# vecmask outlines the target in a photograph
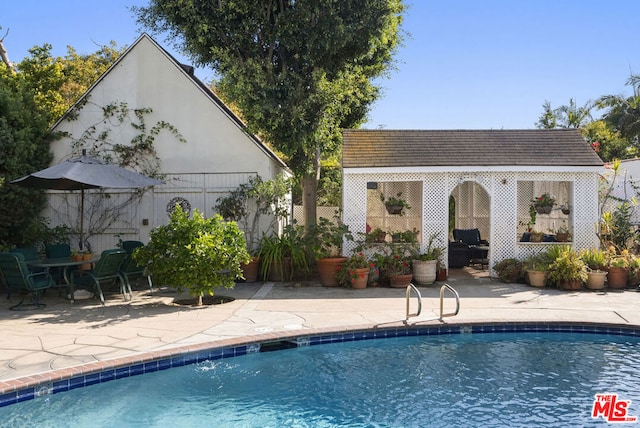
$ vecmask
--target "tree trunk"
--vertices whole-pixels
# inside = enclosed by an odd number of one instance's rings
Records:
[[[3,43],[4,39],[8,34],[8,29],[4,36],[0,39],[0,57],[5,64],[6,64],[7,68],[13,72],[15,72],[15,67],[14,65],[9,59],[8,53]]]
[[[317,189],[320,176],[320,150],[318,147],[313,164],[313,170],[306,174],[301,178],[303,210],[304,218],[305,231],[308,231],[311,226],[316,224],[317,216]]]

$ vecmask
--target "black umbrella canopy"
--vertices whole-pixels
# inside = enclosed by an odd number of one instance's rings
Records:
[[[10,182],[26,187],[60,190],[76,190],[102,188],[122,188],[127,189],[148,187],[165,183],[164,182],[114,165],[105,163],[98,159],[83,154],[83,155],[62,162],[56,165],[15,180]]]
[[[164,182],[112,164],[108,164],[98,159],[86,155],[84,149],[82,155],[62,162],[53,166],[12,181],[10,183],[26,187],[56,190],[81,190],[81,201],[79,214],[80,218],[80,233],[79,248],[83,250],[84,238],[84,189],[110,188],[125,189],[143,188],[165,183]]]

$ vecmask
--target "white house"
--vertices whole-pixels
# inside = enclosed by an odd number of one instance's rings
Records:
[[[196,208],[210,217],[217,199],[257,174],[267,181],[281,174],[291,175],[288,167],[259,138],[249,133],[240,119],[204,84],[194,76],[192,67],[182,65],[148,35],[143,34],[126,51],[91,87],[76,104],[54,125],[53,130],[67,133],[73,137],[60,139],[52,145],[54,164],[78,154],[78,149],[72,150],[72,141],[79,139],[83,132],[95,125],[100,130],[110,128],[112,142],[127,143],[137,132],[127,122],[121,125],[103,120],[103,107],[112,104],[126,103],[129,109],[153,109],[145,118],[148,128],[161,121],[167,122],[174,126],[183,138],[183,143],[168,131],[160,131],[153,144],[160,163],[160,171],[166,175],[165,184],[150,189],[137,206],[128,207],[129,213],[102,233],[89,237],[88,242],[95,251],[113,247],[118,239],[146,241],[152,228],[167,223],[169,210],[177,200],[185,207]],[[68,194],[52,192],[48,214],[54,224],[65,224],[77,227],[77,207]],[[85,226],[95,220],[89,212],[85,217]],[[117,198],[117,192],[110,192],[110,197]],[[74,120],[72,113],[78,113]]]
[[[380,228],[389,233],[416,230],[423,248],[433,234],[438,236],[437,243],[445,248],[451,239],[451,228],[478,228],[482,238],[490,242],[489,266],[506,258],[523,258],[540,253],[550,242],[522,242],[523,233],[529,228],[550,234],[561,228],[568,228],[573,236],[572,245],[576,249],[598,246],[596,227],[598,220],[598,178],[604,163],[575,129],[539,130],[344,130],[343,135],[343,219],[353,232],[365,233],[369,229]],[[544,193],[554,194],[557,204],[551,214],[538,214],[534,224],[528,226],[531,201]],[[412,206],[402,215],[388,214],[380,198],[381,194],[388,198],[399,194]],[[567,204],[567,215],[559,207]]]

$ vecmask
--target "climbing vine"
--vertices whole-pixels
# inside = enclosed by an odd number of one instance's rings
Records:
[[[70,122],[79,118],[79,109],[91,104],[101,110],[102,116],[88,127],[77,137],[69,133],[62,133],[62,136],[68,138],[71,142],[72,153],[78,154],[85,150],[87,154],[108,163],[136,171],[144,175],[162,180],[166,178],[161,169],[161,161],[156,152],[154,142],[161,132],[167,132],[180,143],[186,143],[185,139],[175,126],[166,121],[160,120],[151,125],[147,123],[148,115],[154,111],[150,108],[130,108],[126,102],[115,102],[101,106],[86,100],[66,117]],[[85,239],[104,232],[118,222],[126,222],[125,213],[131,212],[132,208],[137,206],[147,189],[132,189],[125,193],[121,192],[115,193],[106,189],[97,189],[85,194]],[[74,198],[66,197],[61,218],[77,218],[77,206],[73,204]],[[126,135],[127,128],[134,129],[133,135],[129,141],[121,141],[119,135]],[[74,233],[79,237],[79,217],[73,226]]]

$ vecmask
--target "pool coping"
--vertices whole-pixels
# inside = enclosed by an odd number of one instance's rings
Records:
[[[315,329],[291,332],[275,332],[177,347],[160,351],[149,352],[40,373],[8,380],[0,381],[0,407],[8,406],[16,403],[95,384],[167,369],[198,363],[203,361],[235,357],[260,352],[262,347],[288,343],[294,347],[354,341],[399,337],[456,334],[559,332],[576,333],[593,333],[640,337],[640,326],[625,324],[563,321],[478,321],[456,322],[438,320],[430,323],[416,323],[412,324],[397,322],[389,324]]]

